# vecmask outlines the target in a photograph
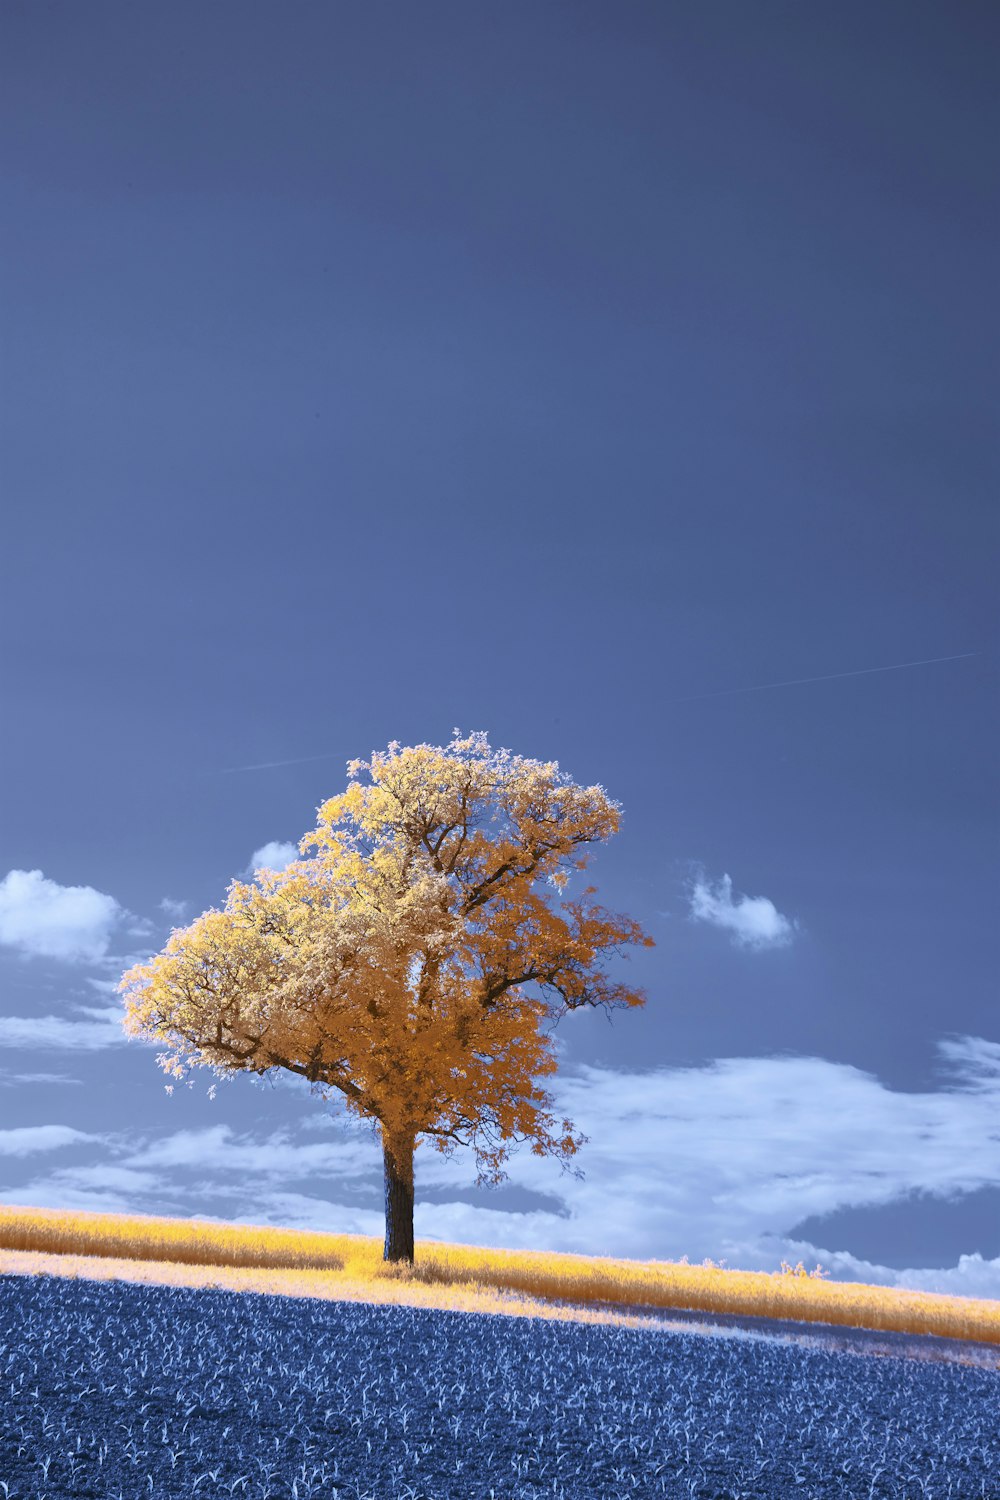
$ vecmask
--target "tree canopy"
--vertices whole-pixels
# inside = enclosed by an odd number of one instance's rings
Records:
[[[557,765],[492,750],[484,733],[456,735],[446,747],[391,745],[349,765],[349,787],[319,806],[316,827],[299,841],[300,858],[281,871],[257,870],[254,883],[231,882],[223,910],[212,908],[184,929],[176,929],[160,954],[123,974],[126,1032],[167,1043],[157,1060],[168,1073],[183,1077],[191,1066],[262,1075],[281,1069],[304,1077],[323,1098],[339,1094],[355,1115],[378,1123],[385,1165],[386,1259],[413,1260],[413,1150],[424,1137],[442,1151],[472,1147],[481,1184],[500,1182],[512,1145],[530,1141],[532,1152],[568,1163],[582,1143],[570,1120],[556,1118],[541,1081],[557,1069],[550,1025],[581,1007],[630,1008],[644,1004],[644,994],[607,977],[600,960],[630,944],[653,945],[635,921],[597,905],[592,885],[575,897],[565,894],[572,872],[587,868],[589,849],[617,832],[622,811],[600,786],[577,786]]]

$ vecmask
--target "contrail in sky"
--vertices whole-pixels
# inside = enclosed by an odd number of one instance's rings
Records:
[[[835,673],[750,686],[725,689],[669,700],[674,703],[719,696],[749,693],[784,687],[899,670],[978,656],[980,652],[974,651],[960,654],[877,667]]]
[[[258,764],[225,768],[221,768],[219,774],[225,774],[248,771],[255,771],[292,765],[302,764],[335,757],[339,752],[328,752],[324,754]]]
[[[756,692],[785,687],[900,670],[921,666],[970,658],[980,655],[978,651],[869,668],[749,686],[717,690],[668,700],[673,703],[693,701],[698,699]],[[235,767],[221,768],[220,774],[255,771],[314,762],[319,760],[334,758],[338,752],[328,752],[324,754]]]

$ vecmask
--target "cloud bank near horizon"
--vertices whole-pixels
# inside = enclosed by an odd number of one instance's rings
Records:
[[[711,1258],[748,1269],[775,1270],[782,1259],[822,1262],[837,1278],[1000,1298],[1000,1265],[971,1248],[954,1267],[895,1270],[862,1259],[840,1244],[818,1245],[797,1237],[796,1225],[842,1208],[892,1204],[918,1191],[946,1200],[1000,1183],[1000,1043],[964,1036],[941,1042],[939,1049],[950,1075],[944,1088],[917,1094],[896,1092],[858,1068],[813,1057],[727,1058],[701,1066],[626,1073],[585,1065],[551,1086],[555,1101],[590,1138],[577,1159],[586,1176],[578,1180],[525,1150],[510,1159],[510,1183],[496,1194],[474,1190],[475,1173],[468,1152],[447,1160],[426,1144],[417,1151],[417,1237],[476,1244],[667,1260]],[[382,1234],[381,1157],[370,1128],[330,1114],[301,1094],[298,1118],[260,1136],[222,1123],[141,1139],[104,1137],[103,1158],[58,1168],[0,1195],[0,1200],[112,1211],[165,1212],[351,1233]]]

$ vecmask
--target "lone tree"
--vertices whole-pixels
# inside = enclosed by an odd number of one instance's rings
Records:
[[[552,1100],[537,1081],[557,1069],[548,1025],[579,1007],[640,1007],[645,995],[609,979],[599,968],[601,956],[631,944],[653,945],[636,922],[594,904],[592,885],[577,899],[556,900],[538,888],[543,882],[562,895],[572,871],[586,868],[589,847],[618,831],[621,809],[600,786],[581,787],[550,764],[492,750],[482,732],[461,739],[458,730],[447,747],[389,745],[386,752],[349,763],[349,788],[318,808],[317,827],[300,841],[301,858],[281,872],[258,869],[253,885],[231,882],[223,911],[213,908],[172,936],[160,954],[123,974],[126,1033],[168,1043],[157,1059],[167,1073],[182,1077],[196,1063],[223,1075],[243,1070],[262,1076],[280,1068],[306,1078],[323,1099],[340,1092],[350,1111],[377,1124],[384,1160],[385,1260],[413,1262],[414,1147],[426,1136],[446,1155],[462,1144],[474,1148],[480,1185],[499,1183],[512,1143],[531,1141],[532,1152],[568,1163],[585,1138],[550,1113]]]

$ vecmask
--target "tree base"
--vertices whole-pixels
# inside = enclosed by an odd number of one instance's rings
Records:
[[[383,1139],[385,1230],[383,1261],[390,1263],[414,1264],[414,1192],[413,1169],[414,1142],[397,1140],[390,1142]]]

